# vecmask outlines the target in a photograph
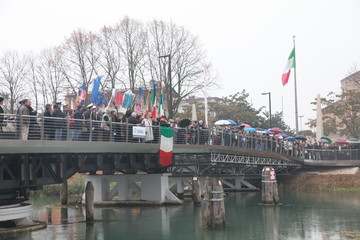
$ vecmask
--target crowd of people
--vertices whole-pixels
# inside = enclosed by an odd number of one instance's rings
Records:
[[[154,118],[148,113],[141,115],[129,110],[123,113],[114,108],[108,109],[90,104],[86,106],[78,105],[74,111],[60,102],[53,104],[47,104],[41,119],[31,106],[31,100],[25,99],[21,101],[14,121],[5,120],[1,106],[4,100],[0,97],[0,137],[7,137],[3,129],[8,128],[16,134],[12,137],[24,140],[33,139],[38,139],[62,141],[101,141],[124,142],[136,142],[157,143],[160,138],[160,126],[174,128],[174,144],[217,145],[229,146],[260,151],[271,151],[307,159],[322,160],[320,159],[348,158],[352,152],[344,149],[356,149],[356,156],[351,156],[352,159],[359,159],[359,144],[347,145],[337,145],[320,142],[310,138],[303,139],[290,139],[274,134],[267,134],[263,132],[248,132],[244,127],[222,126],[217,126],[210,128],[201,120],[197,121],[190,121],[185,126],[181,126],[179,118],[167,119],[163,116]],[[139,126],[146,130],[142,136],[134,135],[134,128]],[[336,150],[342,150],[344,156],[338,153],[334,156]],[[16,126],[11,126],[12,121]]]

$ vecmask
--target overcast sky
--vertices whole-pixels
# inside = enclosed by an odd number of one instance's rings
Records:
[[[301,129],[305,128],[304,123],[310,118],[315,118],[315,113],[310,103],[318,94],[325,95],[331,91],[340,91],[340,82],[354,65],[360,65],[360,0],[335,1],[331,0],[253,0],[249,1],[235,0],[214,1],[210,0],[184,0],[180,1],[166,0],[100,0],[0,0],[0,28],[1,32],[0,55],[7,50],[17,50],[21,52],[37,52],[45,48],[57,46],[75,29],[82,28],[96,32],[104,25],[113,25],[125,16],[144,21],[155,19],[173,22],[190,30],[194,35],[198,35],[218,76],[221,89],[212,90],[210,95],[219,97],[232,94],[245,88],[250,94],[251,100],[255,107],[268,106],[268,98],[260,94],[264,92],[272,92],[272,111],[282,111],[282,97],[285,121],[293,127],[295,127],[293,74],[285,88],[281,83],[282,72],[293,45],[292,36],[296,34],[297,73],[299,116],[303,115]]]

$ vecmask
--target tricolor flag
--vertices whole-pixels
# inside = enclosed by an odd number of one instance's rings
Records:
[[[291,71],[292,68],[296,68],[295,53],[295,47],[294,47],[288,59],[287,63],[283,72],[282,79],[282,83],[284,87],[288,82]]]
[[[161,137],[160,143],[159,158],[159,164],[162,166],[168,166],[172,164],[173,144],[173,129],[168,127],[160,127]]]
[[[159,117],[165,116],[164,115],[164,103],[163,94],[160,94],[159,107],[158,111],[159,115]]]
[[[156,84],[153,85],[152,100],[152,118],[156,118],[156,108],[157,110],[156,103]]]

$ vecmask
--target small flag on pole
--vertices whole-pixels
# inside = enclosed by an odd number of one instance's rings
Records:
[[[156,103],[156,84],[153,85],[152,100],[152,116],[150,117],[155,118],[156,118],[156,108],[157,110]]]
[[[159,112],[159,117],[164,116],[164,104],[163,95],[161,92],[160,96],[159,105],[158,114]]]
[[[295,47],[294,47],[289,57],[288,56],[288,60],[283,72],[282,79],[282,85],[285,86],[288,82],[290,76],[291,70],[292,68],[296,68],[295,53]]]
[[[142,94],[143,96],[142,88],[139,88],[139,89],[135,105],[135,112],[139,114],[143,113],[142,112],[142,107],[143,99]]]
[[[86,85],[84,81],[80,89],[79,88],[78,99],[77,103],[79,104],[83,104],[83,103],[86,98],[86,90],[85,92]]]

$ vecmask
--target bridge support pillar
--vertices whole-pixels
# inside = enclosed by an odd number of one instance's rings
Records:
[[[123,201],[135,201],[137,200],[146,201],[152,204],[181,203],[177,197],[169,190],[168,178],[170,174],[117,174],[115,175],[89,175],[85,176],[85,186],[88,181],[90,181],[94,184],[94,198],[95,204],[97,203],[116,200]],[[110,186],[114,186],[111,189]]]
[[[243,176],[236,176],[234,177],[226,177],[222,178],[222,181],[224,185],[224,189],[226,185],[226,189],[233,191],[252,190],[257,190],[257,188],[247,181],[245,180]],[[247,188],[242,188],[245,186]]]

